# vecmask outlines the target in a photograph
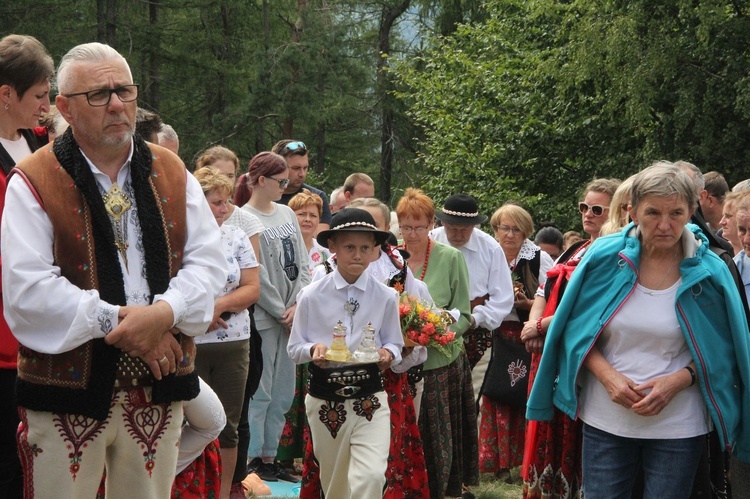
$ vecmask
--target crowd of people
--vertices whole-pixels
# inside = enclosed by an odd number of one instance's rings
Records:
[[[375,183],[364,173],[353,173],[330,195],[306,183],[310,151],[302,140],[285,139],[253,157],[244,171],[235,152],[217,145],[199,154],[190,174],[179,157],[179,136],[155,114],[137,107],[139,88],[124,57],[106,44],[88,43],[71,48],[56,69],[46,49],[33,37],[12,34],[0,40],[0,190],[3,309],[0,319],[0,497],[214,497],[232,499],[263,493],[263,482],[301,482],[301,498],[420,498],[473,497],[481,472],[523,487],[523,498],[625,498],[750,497],[750,359],[748,301],[750,290],[750,180],[730,188],[722,175],[682,161],[658,161],[625,180],[598,178],[583,187],[578,205],[584,234],[536,222],[521,202],[499,202],[489,218],[471,195],[459,192],[437,203],[419,188],[408,188],[392,208],[375,198]],[[419,332],[401,322],[409,313],[420,321]],[[49,96],[54,83],[58,91],[53,111]]]

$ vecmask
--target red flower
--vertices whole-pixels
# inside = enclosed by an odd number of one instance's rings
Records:
[[[434,324],[428,322],[422,327],[421,332],[429,336],[433,336],[435,334],[436,330]]]
[[[420,345],[424,346],[428,345],[430,341],[430,337],[429,336],[425,334],[420,334],[417,341]]]

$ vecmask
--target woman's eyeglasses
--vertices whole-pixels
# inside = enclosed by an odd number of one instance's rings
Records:
[[[408,234],[415,233],[418,235],[423,235],[428,232],[429,228],[430,227],[424,226],[413,227],[409,226],[399,226],[400,230],[403,234]]]
[[[506,234],[510,232],[511,233],[515,236],[517,236],[522,235],[523,231],[518,227],[513,227],[505,225],[495,225],[497,226],[493,226],[493,229],[502,233]]]
[[[264,178],[266,178],[271,179],[277,182],[278,182],[280,189],[284,189],[290,184],[290,180],[288,178],[286,179],[279,179],[272,177],[268,176]]]
[[[609,209],[609,207],[598,205],[589,205],[581,201],[578,206],[580,213],[585,215],[590,209],[594,216],[601,216],[605,211]]]

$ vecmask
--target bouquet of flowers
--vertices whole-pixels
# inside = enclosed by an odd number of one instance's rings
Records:
[[[435,348],[448,358],[450,354],[446,347],[455,340],[455,333],[447,329],[455,321],[447,311],[436,309],[417,297],[402,293],[399,304],[399,313],[402,331],[406,346],[431,346]]]

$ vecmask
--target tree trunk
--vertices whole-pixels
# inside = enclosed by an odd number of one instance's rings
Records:
[[[149,101],[152,109],[159,111],[160,101],[160,89],[159,66],[160,47],[161,47],[159,32],[160,34],[158,14],[159,14],[160,0],[151,0],[149,3],[149,23],[151,30],[150,38],[147,50],[148,55]]]
[[[270,12],[268,0],[263,0],[262,11],[263,53],[264,60],[260,66],[261,73],[259,78],[260,82],[260,88],[263,89],[269,88],[270,82],[269,66],[271,46],[270,29]],[[255,152],[271,149],[265,146],[265,121],[268,110],[266,104],[268,100],[264,98],[258,102],[262,102],[261,108],[257,110],[257,120],[255,144]]]
[[[291,38],[292,43],[296,45],[300,44],[304,27],[303,13],[308,7],[308,0],[298,0],[298,9],[296,22],[292,25],[290,22]],[[291,70],[291,74],[289,88],[290,99],[293,103],[297,92],[295,88],[299,79],[300,70],[298,64],[293,63]],[[284,138],[294,138],[294,117],[290,114],[285,117],[282,127],[282,131]]]
[[[117,0],[97,0],[97,41],[104,43],[116,48],[116,10]]]
[[[377,87],[381,106],[381,152],[379,188],[380,199],[388,205],[391,195],[391,187],[395,141],[394,137],[393,86],[390,76],[387,71],[388,65],[388,57],[390,53],[390,35],[394,22],[409,8],[410,0],[403,0],[396,6],[384,5],[381,14],[378,36]]]

